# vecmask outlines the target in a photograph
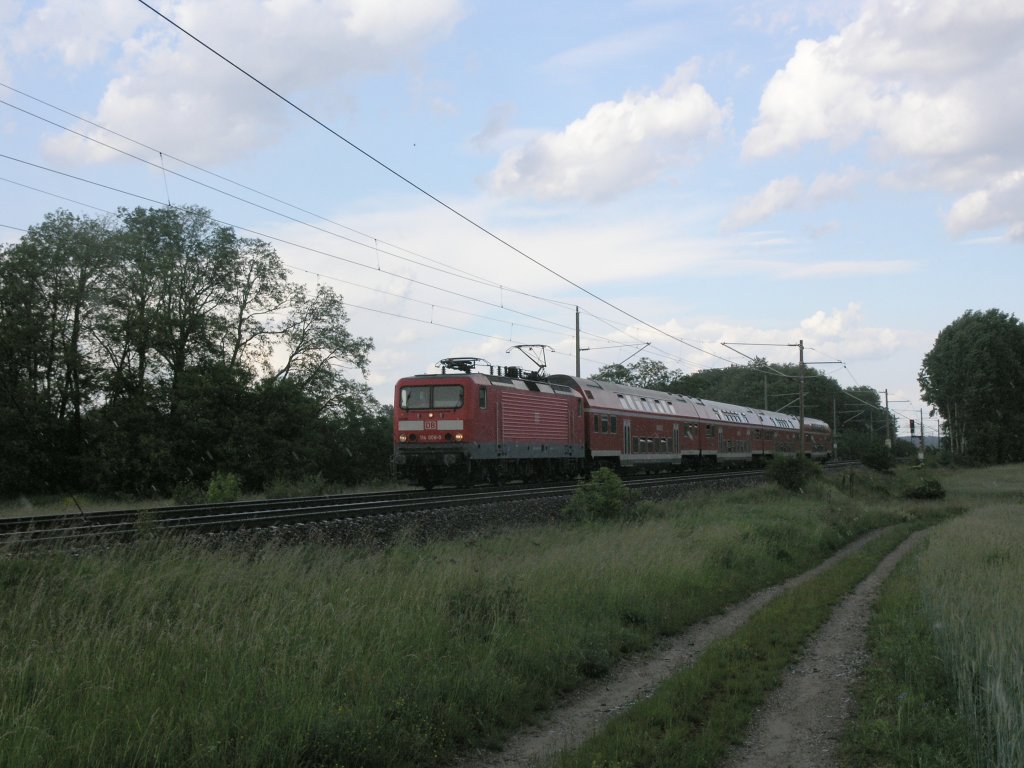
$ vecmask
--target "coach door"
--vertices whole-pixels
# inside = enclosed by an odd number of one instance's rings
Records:
[[[624,441],[622,453],[627,455],[632,453],[631,424],[628,419],[623,419],[623,437]]]
[[[495,396],[494,401],[495,427],[495,442],[496,456],[499,457],[503,456],[503,409],[502,398]]]

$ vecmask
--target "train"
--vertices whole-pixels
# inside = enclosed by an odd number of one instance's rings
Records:
[[[775,456],[802,456],[822,462],[831,459],[832,439],[830,426],[822,420],[804,417],[802,447],[799,419],[793,415],[594,379],[559,374],[547,376],[513,367],[495,368],[476,358],[446,358],[436,365],[442,372],[404,377],[395,384],[393,436],[396,477],[424,487],[564,479],[584,476],[604,466],[624,475],[766,463]]]

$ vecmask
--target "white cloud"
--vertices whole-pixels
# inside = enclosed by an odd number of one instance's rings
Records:
[[[969,4],[940,0],[871,0],[858,19],[824,41],[801,40],[785,68],[775,73],[762,95],[758,120],[744,140],[744,153],[749,156],[767,156],[812,140],[828,140],[840,146],[872,133],[886,147],[906,154],[932,156],[974,151],[990,141],[1011,135],[1011,122],[1019,129],[1024,122],[1024,106],[1007,104],[1006,93],[1015,91],[1024,68],[1019,41],[1024,33],[1024,5],[998,0],[982,0]]]
[[[742,199],[735,208],[722,222],[723,229],[730,230],[742,229],[764,220],[781,211],[797,207],[822,202],[849,193],[862,179],[862,174],[855,170],[849,169],[839,174],[822,173],[807,188],[795,175],[772,181],[753,195]]]
[[[850,192],[863,181],[864,175],[855,169],[849,168],[840,173],[823,173],[814,179],[808,189],[808,198],[815,201],[823,201],[843,196]]]
[[[682,163],[707,142],[716,138],[728,116],[728,109],[717,105],[702,85],[692,82],[692,66],[683,66],[656,92],[628,92],[621,100],[595,104],[583,118],[576,120],[560,132],[544,133],[526,144],[505,152],[491,178],[491,188],[499,194],[532,196],[541,199],[607,199],[651,182]]]
[[[975,190],[961,197],[953,205],[946,219],[947,229],[951,234],[959,236],[973,230],[982,230],[1007,225],[1012,238],[1019,239],[1020,233],[1024,231],[1024,169],[1018,169],[994,179],[986,188]]]
[[[663,24],[659,26],[630,30],[617,35],[596,40],[560,53],[549,59],[544,65],[547,70],[558,72],[592,69],[596,67],[606,66],[620,60],[646,54],[652,50],[672,42],[678,31],[672,24]]]
[[[717,354],[733,355],[720,346],[720,342],[735,342],[741,339],[743,343],[770,345],[757,352],[772,362],[798,363],[797,341],[802,339],[805,346],[805,358],[814,367],[831,372],[831,376],[838,377],[838,365],[825,365],[826,361],[841,361],[847,363],[888,358],[923,343],[920,334],[900,329],[869,324],[864,316],[861,305],[851,301],[844,309],[817,310],[791,328],[739,325],[717,320],[706,320],[693,327],[680,327],[673,322],[669,326],[678,338],[716,340],[703,342],[705,348]],[[700,362],[704,365],[716,366],[722,363],[709,357]],[[737,363],[744,364],[746,360],[738,359]],[[820,361],[819,365],[813,365],[813,361]]]
[[[814,142],[827,142],[834,150],[869,139],[875,161],[891,164],[890,171],[879,176],[901,186],[936,188],[962,196],[947,218],[947,228],[958,235],[973,228],[1004,224],[1013,230],[1022,222],[998,202],[1010,198],[1004,187],[1006,168],[1019,168],[1024,162],[1024,79],[1024,4],[1002,0],[980,0],[968,4],[954,0],[868,0],[857,19],[823,41],[801,39],[785,67],[774,74],[762,94],[758,116],[742,143],[746,157],[767,157]]]
[[[790,207],[800,200],[804,192],[804,185],[796,176],[790,176],[785,178],[774,180],[752,196],[744,200],[722,223],[723,229],[732,230],[744,228],[767,218],[779,211]]]
[[[84,4],[69,0],[51,0],[29,15],[19,31],[22,53],[36,48],[56,52],[69,67],[91,64],[113,56],[120,74],[109,82],[95,113],[95,121],[198,162],[230,159],[277,140],[290,116],[282,103],[150,12],[125,11],[123,2],[113,0]],[[265,0],[257,14],[248,0],[224,0],[215,4],[196,0],[178,0],[160,6],[163,13],[276,90],[292,97],[310,88],[354,80],[368,73],[383,71],[411,58],[426,45],[447,34],[462,15],[459,0],[420,3],[413,0]],[[48,151],[69,160],[102,161],[111,156],[72,136],[61,136],[47,144]],[[87,11],[90,23],[81,21]]]
[[[111,48],[115,48],[134,33],[138,26],[152,18],[152,14],[139,4],[126,4],[118,0],[95,0],[91,2],[76,0],[50,0],[26,12],[15,34],[10,34],[12,47],[16,54],[38,49],[53,53],[70,67],[81,67],[94,64],[107,56]]]
[[[806,347],[814,347],[827,355],[840,354],[844,360],[890,355],[915,340],[893,329],[866,325],[860,303],[850,302],[845,309],[833,309],[829,314],[820,309],[800,322],[799,332],[804,339]]]
[[[829,260],[811,264],[797,263],[779,267],[777,271],[780,276],[787,278],[832,278],[878,276],[904,274],[913,271],[918,265],[913,261],[898,259],[890,260]]]

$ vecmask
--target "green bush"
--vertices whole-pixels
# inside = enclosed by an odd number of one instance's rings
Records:
[[[631,515],[634,509],[629,489],[624,484],[617,474],[608,468],[603,467],[592,473],[590,479],[579,486],[565,509],[565,513],[570,519],[585,520],[613,519]]]
[[[202,490],[193,483],[180,482],[175,485],[172,495],[176,504],[185,505],[200,504],[205,500],[205,496]]]
[[[225,472],[215,472],[208,483],[206,495],[206,501],[213,503],[236,501],[241,495],[241,486],[238,476],[233,473]]]
[[[267,498],[272,499],[317,496],[325,495],[330,492],[329,485],[321,473],[313,475],[306,475],[296,479],[278,476],[266,487],[265,494]]]
[[[866,466],[877,471],[887,473],[892,472],[894,465],[894,460],[890,452],[884,448],[877,448],[864,454],[861,458],[862,463]]]
[[[802,491],[810,481],[821,476],[821,466],[805,457],[794,456],[792,457],[776,457],[767,466],[767,476],[783,488],[795,492]]]
[[[912,499],[944,499],[946,494],[945,490],[939,481],[931,478],[921,478],[916,484],[904,490],[903,496]]]

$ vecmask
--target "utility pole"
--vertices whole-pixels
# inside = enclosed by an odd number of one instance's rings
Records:
[[[575,374],[578,379],[581,373],[581,359],[580,355],[581,351],[580,346],[580,318],[579,307],[577,305],[575,311]]]
[[[889,411],[889,404],[888,391],[887,388],[884,390],[885,398],[886,424],[886,439],[885,443],[886,447],[889,451],[892,451],[893,445],[891,427],[891,415]]]
[[[805,445],[804,424],[805,377],[804,356],[804,346],[803,341],[801,338],[798,345],[799,349],[799,446],[800,456],[803,457],[806,449]]]
[[[839,424],[837,418],[837,406],[836,397],[833,395],[833,424],[834,426],[832,431],[833,445],[833,460],[838,459],[838,434]]]
[[[885,444],[890,453],[894,453],[894,443],[892,431],[892,420],[889,408],[891,402],[909,403],[911,401],[905,400],[899,400],[889,401],[889,394],[887,388],[881,391],[885,394],[886,428],[886,439]]]
[[[920,428],[920,443],[919,460],[923,465],[925,456],[925,429],[923,415],[923,406],[920,410],[919,418]]]

